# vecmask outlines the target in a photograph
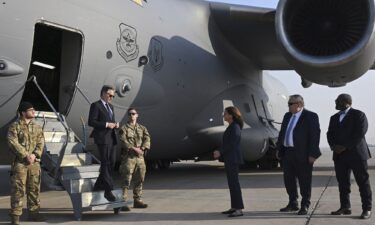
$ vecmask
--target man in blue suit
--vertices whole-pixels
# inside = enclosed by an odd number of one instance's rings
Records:
[[[298,215],[306,215],[310,205],[311,191],[312,175],[313,165],[315,161],[321,154],[319,146],[320,138],[320,128],[318,115],[315,113],[304,109],[304,101],[301,95],[291,95],[288,102],[289,111],[284,116],[278,139],[277,146],[278,152],[277,156],[282,162],[284,177],[284,181],[287,192],[289,196],[289,202],[287,206],[279,210],[283,212],[298,211]],[[298,179],[302,198],[300,211],[298,207],[297,180]]]
[[[337,181],[338,181],[340,197],[340,208],[336,211],[331,212],[332,215],[347,215],[351,214],[350,194],[350,175],[352,170],[359,188],[362,204],[362,211],[361,218],[366,219],[370,218],[372,205],[372,195],[369,178],[367,161],[371,156],[365,137],[368,128],[368,124],[366,116],[364,113],[351,107],[352,103],[352,99],[350,95],[346,94],[340,94],[336,100],[336,109],[340,111],[331,117],[327,134],[328,142],[333,153],[333,157]]]
[[[101,90],[101,99],[91,104],[88,123],[90,126],[94,128],[90,136],[94,138],[94,141],[98,148],[99,153],[101,162],[100,173],[94,186],[94,191],[103,190],[105,191],[104,196],[108,201],[115,201],[116,199],[112,192],[113,188],[113,166],[114,168],[116,154],[115,149],[117,142],[117,138],[115,130],[117,128],[119,128],[119,123],[115,123],[115,118],[114,109],[111,102],[115,95],[115,91],[113,87],[108,85],[104,85]]]

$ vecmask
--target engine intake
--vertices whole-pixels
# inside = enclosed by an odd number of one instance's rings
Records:
[[[288,60],[295,68],[298,73],[305,79],[316,83],[334,86],[341,85],[351,81],[363,75],[373,64],[375,60],[374,23],[374,0],[280,0],[277,8],[276,17],[276,31],[278,39]]]

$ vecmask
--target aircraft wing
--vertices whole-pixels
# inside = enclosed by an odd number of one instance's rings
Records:
[[[276,9],[263,8],[248,6],[233,5],[222,3],[210,3],[213,18],[223,35],[232,45],[235,49],[253,62],[259,69],[266,70],[292,70],[293,68],[287,61],[282,53],[276,38],[275,21],[275,17]]]

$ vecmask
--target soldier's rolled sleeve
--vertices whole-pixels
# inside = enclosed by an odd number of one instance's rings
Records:
[[[8,145],[9,145],[11,150],[17,157],[21,159],[25,158],[28,154],[26,150],[18,141],[18,136],[17,131],[14,124],[9,128],[7,137],[8,141]]]
[[[151,145],[151,138],[149,133],[147,129],[148,128],[144,128],[143,135],[142,146],[140,147],[144,150],[149,150]]]

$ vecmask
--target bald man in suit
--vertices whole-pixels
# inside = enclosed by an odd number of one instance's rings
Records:
[[[351,215],[350,190],[351,183],[350,182],[351,171],[353,171],[354,176],[359,188],[362,204],[362,213],[360,217],[362,219],[367,219],[371,217],[372,199],[372,195],[369,178],[367,161],[371,156],[367,143],[365,139],[365,135],[368,129],[368,122],[366,116],[362,111],[352,108],[352,99],[350,95],[346,94],[340,94],[335,101],[338,112],[331,117],[327,134],[328,142],[333,153],[333,158],[335,167],[336,177],[338,182],[340,197],[340,208],[336,211],[331,212],[332,215]]]

